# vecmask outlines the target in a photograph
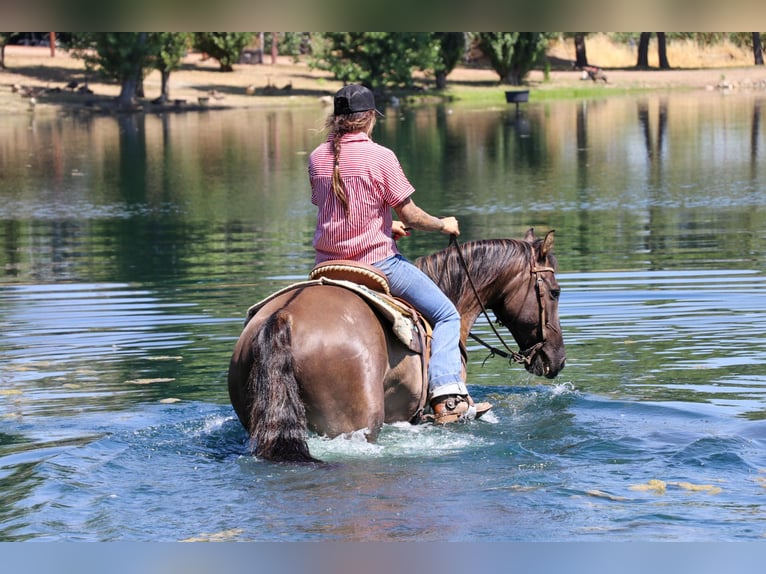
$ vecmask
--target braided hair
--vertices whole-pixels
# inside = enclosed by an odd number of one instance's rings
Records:
[[[331,133],[331,143],[333,148],[334,164],[332,180],[333,193],[343,206],[347,215],[349,211],[349,206],[345,188],[340,172],[340,162],[341,140],[344,134],[362,132],[370,134],[376,121],[375,109],[366,111],[335,115],[331,114],[328,118],[325,126]]]

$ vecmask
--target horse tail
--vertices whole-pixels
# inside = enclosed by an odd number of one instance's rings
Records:
[[[290,317],[279,310],[267,319],[252,341],[252,351],[254,362],[251,368],[248,384],[252,401],[250,411],[250,435],[254,445],[254,455],[264,459],[283,462],[320,462],[310,455],[306,440],[307,424],[304,405],[301,399],[295,374],[291,345],[292,341]]]

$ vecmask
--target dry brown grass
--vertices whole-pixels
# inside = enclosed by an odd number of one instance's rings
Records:
[[[219,64],[213,59],[203,59],[199,53],[192,52],[183,60],[181,68],[170,74],[170,97],[176,100],[184,100],[184,107],[197,106],[200,98],[209,98],[208,107],[229,107],[315,105],[319,98],[336,92],[343,84],[333,79],[328,73],[309,69],[305,62],[295,63],[291,57],[279,57],[275,64],[251,65],[237,65],[234,72],[227,73],[219,71]],[[73,57],[64,50],[57,50],[53,58],[46,47],[7,46],[5,56],[6,70],[0,72],[0,109],[15,111],[28,108],[28,99],[22,100],[17,93],[12,93],[13,85],[57,90],[55,94],[48,93],[37,98],[37,111],[47,106],[96,104],[102,105],[119,95],[120,85],[104,80],[94,73],[86,72],[83,61]],[[159,72],[153,71],[144,79],[145,99],[151,100],[160,96],[161,82]],[[81,84],[86,82],[93,95],[88,96],[68,91],[64,87],[73,80]]]
[[[702,47],[692,40],[675,40],[667,42],[667,53],[670,66],[675,69],[693,69],[749,66],[753,64],[753,54],[751,49],[739,47],[727,40],[715,45]],[[615,42],[604,33],[589,35],[586,39],[586,48],[589,64],[605,68],[629,68],[635,66],[637,59],[637,47]],[[566,60],[574,60],[574,47],[572,38],[552,42],[547,55]],[[659,67],[656,36],[651,37],[648,56],[650,67]]]

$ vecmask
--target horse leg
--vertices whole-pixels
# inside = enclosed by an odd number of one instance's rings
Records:
[[[390,423],[406,421],[412,421],[419,408],[426,405],[427,383],[424,379],[422,360],[421,356],[412,352],[398,340],[393,333],[388,332],[388,345],[389,369],[385,381],[385,422]]]
[[[367,440],[375,441],[385,418],[385,407],[383,382],[388,368],[385,331],[378,318],[365,302],[333,286],[325,290],[322,301],[312,301],[313,295],[308,289],[297,303],[323,309],[322,315],[303,313],[304,320],[294,325],[294,348],[296,369],[300,381],[301,395],[304,400],[309,428],[320,434],[332,437],[366,428]],[[340,291],[338,299],[334,300],[326,294],[331,289]],[[333,308],[333,301],[337,301],[338,309]]]
[[[238,417],[253,439],[256,456],[272,460],[312,461],[305,440],[307,428],[330,437],[366,428],[368,440],[375,440],[385,417],[383,382],[387,368],[385,332],[374,312],[360,299],[340,288],[327,286],[304,289],[271,301],[252,318],[240,337],[231,359],[228,378],[230,399]]]

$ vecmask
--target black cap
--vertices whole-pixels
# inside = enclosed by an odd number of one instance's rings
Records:
[[[334,115],[344,115],[371,110],[375,110],[379,115],[383,115],[376,109],[373,92],[364,86],[356,84],[351,84],[343,87],[335,94],[334,101]]]

